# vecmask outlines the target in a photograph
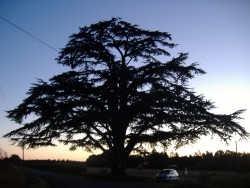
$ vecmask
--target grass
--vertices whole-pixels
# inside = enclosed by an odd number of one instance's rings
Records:
[[[27,186],[27,176],[22,172],[21,172],[19,168],[14,167],[7,165],[1,165],[0,168],[0,187],[7,188],[18,187],[22,188]]]
[[[0,187],[3,188],[17,188],[15,187],[22,188],[49,188],[49,186],[47,183],[47,182],[40,178],[35,176],[29,175],[24,172],[23,171],[21,167],[19,167],[8,165],[0,165]]]
[[[245,173],[225,172],[201,172],[188,178],[184,178],[177,183],[162,183],[155,186],[154,188],[201,188],[199,187],[206,188],[236,188],[234,187],[241,188],[249,188],[250,186],[250,175],[249,173]]]
[[[56,162],[36,162],[32,163],[31,161],[31,163],[27,163],[22,166],[27,167],[35,168],[43,170],[51,171],[59,173],[70,174],[81,174],[85,172],[86,172],[86,168],[82,163],[78,163],[62,162],[64,163]]]
[[[187,177],[182,174],[184,173],[180,173],[181,177],[179,182],[171,182],[157,183],[154,188],[219,188],[250,188],[250,173],[223,172],[192,172],[190,171]],[[140,174],[136,173],[136,170],[128,170],[128,176],[124,177],[112,177],[110,174],[110,170],[105,168],[87,168],[82,165],[78,164],[49,164],[48,163],[44,164],[29,165],[27,166],[34,167],[40,169],[59,172],[62,173],[82,175],[87,177],[93,179],[104,181],[126,181],[133,182],[140,181],[146,182],[146,181],[150,182],[154,181],[155,170],[148,170],[144,169]],[[48,184],[43,180],[39,178],[28,175],[23,172],[21,167],[14,167],[0,166],[0,187],[3,188],[21,187],[38,188],[48,188]]]
[[[48,183],[44,180],[38,177],[33,177],[31,183],[29,184],[29,188],[49,188],[49,187]]]

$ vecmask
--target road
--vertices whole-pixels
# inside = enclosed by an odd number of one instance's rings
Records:
[[[153,188],[156,184],[157,186],[157,182],[121,182],[103,181],[91,179],[83,176],[78,175],[64,174],[36,169],[30,168],[25,168],[24,170],[29,173],[33,175],[37,176],[43,179],[49,184],[50,188],[101,188],[99,187],[108,188]]]

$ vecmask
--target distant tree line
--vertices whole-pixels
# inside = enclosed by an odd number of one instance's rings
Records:
[[[139,154],[135,155],[130,155],[127,162],[127,168],[139,168],[139,166],[145,169],[160,169],[167,168],[172,165],[176,165],[180,171],[186,168],[189,170],[219,171],[239,171],[250,172],[250,153],[237,153],[229,150],[225,151],[220,150],[214,153],[210,152],[201,153],[200,150],[193,155],[185,156],[181,156],[177,153],[170,153],[169,155],[165,152],[157,152],[155,149],[151,152],[143,152]],[[22,165],[26,165],[36,167],[42,167],[47,166],[51,167],[51,165],[62,166],[66,169],[73,166],[77,166],[81,170],[86,167],[96,167],[109,168],[113,162],[109,160],[108,153],[104,153],[97,155],[92,155],[87,159],[85,163],[81,162],[66,160],[27,160],[22,162]],[[6,164],[12,163],[16,164],[22,161],[18,155],[14,154],[9,157],[7,153],[2,149],[0,147],[0,164]]]
[[[169,167],[171,165],[177,165],[179,170],[187,168],[189,170],[227,171],[250,171],[250,153],[237,153],[229,150],[225,151],[220,150],[214,153],[208,152],[202,153],[198,151],[194,155],[184,156],[179,156],[178,153],[172,153],[169,155],[164,152],[158,152],[154,150],[150,153],[145,153],[142,155],[130,155],[127,163],[129,168],[138,168],[139,165],[141,165],[146,169],[161,169]],[[86,161],[86,166],[99,167],[110,167],[112,161],[108,161],[107,154],[101,154],[99,155],[91,155]]]
[[[0,148],[0,164],[18,163],[22,160],[21,159],[18,155],[14,154],[12,154],[9,158],[6,152],[2,152],[4,151]]]

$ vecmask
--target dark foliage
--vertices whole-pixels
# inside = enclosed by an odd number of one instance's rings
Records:
[[[81,174],[85,172],[86,172],[86,167],[84,162],[73,161],[67,160],[26,160],[21,163],[22,166],[27,167],[35,168],[44,170],[51,171],[68,174]]]
[[[196,153],[195,155],[185,156],[180,157],[177,153],[175,156],[170,157],[165,153],[152,152],[145,156],[135,155],[130,155],[127,164],[129,168],[137,168],[139,164],[143,164],[143,168],[150,169],[163,169],[172,166],[176,165],[178,170],[182,170],[186,168],[189,170],[206,171],[236,171],[243,172],[241,171],[250,172],[250,153],[237,153],[230,151],[225,151],[219,150],[214,154],[209,152],[203,153]],[[86,166],[95,167],[111,167],[110,162],[106,156],[102,154],[98,155],[91,155],[85,162]]]
[[[14,154],[9,157],[1,158],[0,159],[0,164],[12,164],[17,165],[15,164],[20,164],[20,163],[22,160],[18,155]]]
[[[117,174],[124,173],[125,162],[131,151],[136,150],[144,143],[148,143],[152,145],[159,144],[167,148],[171,143],[175,143],[177,147],[197,140],[203,135],[217,134],[222,140],[227,141],[235,133],[244,138],[249,134],[236,122],[244,110],[240,110],[228,115],[211,113],[210,110],[215,107],[212,102],[197,94],[188,86],[188,81],[197,75],[206,73],[195,63],[186,65],[188,53],[180,53],[175,57],[170,57],[170,49],[176,46],[171,40],[171,35],[166,32],[144,30],[135,25],[126,22],[119,18],[114,18],[108,21],[104,21],[85,27],[81,27],[79,32],[70,36],[69,41],[61,51],[57,60],[59,64],[70,67],[70,71],[54,76],[47,82],[40,80],[30,88],[27,98],[18,106],[14,109],[9,111],[7,117],[23,126],[5,135],[10,138],[13,143],[21,147],[26,146],[33,148],[43,146],[55,145],[53,140],[58,140],[65,144],[70,144],[72,150],[81,147],[88,151],[99,149],[105,152],[109,152],[112,162],[112,171]]]

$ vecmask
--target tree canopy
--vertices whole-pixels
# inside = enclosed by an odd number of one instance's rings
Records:
[[[170,34],[166,32],[144,30],[119,18],[113,18],[110,20],[101,22],[80,28],[78,33],[71,35],[67,44],[61,51],[57,60],[59,64],[70,67],[69,71],[53,77],[47,82],[39,79],[28,91],[28,97],[19,105],[15,109],[8,111],[8,118],[24,126],[5,135],[10,138],[13,143],[22,146],[26,145],[31,148],[54,145],[54,141],[58,140],[65,144],[70,144],[72,150],[81,147],[88,151],[100,149],[104,152],[109,152],[114,160],[113,173],[122,173],[125,166],[125,160],[133,150],[137,150],[144,142],[152,145],[159,144],[165,147],[174,142],[178,146],[196,141],[203,135],[217,135],[224,141],[229,140],[234,133],[245,139],[249,135],[246,131],[236,120],[241,119],[240,114],[245,110],[239,110],[230,114],[215,114],[210,111],[215,107],[211,100],[206,100],[203,95],[198,95],[188,86],[188,81],[196,75],[205,73],[197,63],[186,64],[188,53],[181,53],[172,58],[169,50],[175,47]]]
[[[134,155],[130,155],[127,164],[128,168],[137,169],[139,164],[143,166],[143,169],[156,169],[175,168],[178,170],[182,171],[186,168],[193,171],[220,171],[218,172],[224,171],[228,171],[249,172],[250,166],[250,153],[243,153],[227,150],[225,151],[219,150],[214,153],[206,151],[207,152],[201,153],[199,150],[192,155],[186,156],[181,156],[177,153],[172,153],[158,152],[155,150],[151,150],[153,151],[147,153],[147,155],[140,155],[138,154]],[[93,154],[86,160],[85,165],[88,167],[93,167],[106,168],[111,166],[112,161],[109,160],[105,154],[101,154],[97,155]]]

